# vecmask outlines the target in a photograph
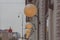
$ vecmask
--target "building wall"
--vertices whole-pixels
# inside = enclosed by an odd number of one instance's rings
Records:
[[[54,11],[53,16],[54,20],[53,22],[54,32],[54,40],[60,40],[60,0],[54,0]]]
[[[31,18],[27,17],[26,16],[26,20],[32,23],[33,25],[33,26],[32,30],[33,28],[32,32],[33,32],[31,36],[30,35],[29,40],[38,40],[37,29],[38,29],[38,25],[37,21],[38,23],[37,19],[37,15]],[[37,3],[38,5],[38,1],[36,0],[32,0],[32,2],[30,2],[27,0],[26,3],[27,4],[31,3],[37,6],[38,7]],[[38,13],[37,12],[37,14],[38,14]]]
[[[2,39],[3,40],[9,40],[8,35],[8,33],[6,32],[0,32],[0,36]]]
[[[48,40],[49,39],[49,40],[53,40],[53,28],[52,27],[53,27],[52,21],[53,22],[53,15],[52,15],[53,11],[52,10],[53,10],[53,0],[51,1],[51,0],[37,0],[37,1],[33,1],[33,4],[35,4],[37,7],[38,8],[38,15],[37,16],[39,15],[39,21],[40,21],[40,24],[38,23],[38,20],[37,19],[38,19],[38,17],[34,16],[31,21],[33,24],[35,24],[36,28],[35,32],[33,33],[34,35],[31,36],[30,38],[31,40],[36,40],[36,38],[37,38],[37,40]],[[48,30],[48,33],[46,32],[46,28],[47,28],[46,26],[48,25],[46,25],[48,23],[46,21],[48,17],[47,16],[49,16],[50,19],[49,19],[49,26],[48,27],[49,30]],[[36,35],[37,37],[35,38],[34,35]],[[49,13],[49,9],[51,9]],[[38,24],[39,24],[39,28],[38,28]],[[38,29],[40,30],[38,31]],[[40,38],[38,39],[38,37]],[[48,8],[50,8],[48,9]],[[39,36],[38,35],[39,34]],[[28,3],[27,3],[28,4]],[[52,5],[51,4],[52,4]],[[36,35],[37,34],[37,35]],[[35,38],[35,39],[34,38]]]
[[[30,22],[34,24],[35,25],[34,28],[36,25],[36,29],[33,34],[34,35],[31,35],[30,39],[33,40],[45,40],[46,36],[45,33],[46,31],[45,26],[46,28],[45,19],[45,15],[46,17],[45,12],[45,3],[46,5],[45,0],[33,0],[32,3],[33,4],[35,4],[36,5],[38,10],[37,9],[38,12],[36,16],[34,16]],[[27,1],[27,4],[31,3]],[[29,20],[29,18],[26,19]],[[41,23],[41,24],[40,25],[40,23]]]
[[[13,40],[18,40],[20,38],[20,35],[18,36],[18,34],[15,33],[13,34],[13,33],[6,32],[4,31],[2,32],[2,31],[0,32],[0,38],[2,38],[2,40],[12,40],[13,39]],[[15,35],[14,35],[15,34]]]

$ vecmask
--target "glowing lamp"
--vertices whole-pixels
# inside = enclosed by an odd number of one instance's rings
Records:
[[[27,22],[26,27],[26,29],[31,29],[32,28],[32,24]]]
[[[32,30],[27,29],[26,32],[26,38],[29,38],[31,31]]]
[[[37,7],[35,5],[31,4],[27,4],[24,9],[24,12],[27,17],[34,17],[32,16],[36,15],[37,11]]]

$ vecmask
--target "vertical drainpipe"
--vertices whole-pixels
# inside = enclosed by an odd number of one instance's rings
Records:
[[[41,9],[40,7],[41,12],[40,15],[41,27],[39,28],[43,28],[39,31],[41,32],[40,35],[40,40],[46,40],[46,21],[47,17],[46,16],[48,9],[48,0],[40,0],[40,5]],[[44,11],[44,12],[43,13],[43,11]]]
[[[55,5],[51,2],[54,0],[49,0],[49,9],[51,9],[50,18],[52,19],[50,23],[50,25],[52,25],[52,27],[50,27],[50,34],[49,38],[51,39],[48,40],[53,40],[53,19],[52,20],[53,16],[53,13],[52,15],[53,11],[53,6]],[[51,28],[52,28],[52,29],[51,30]],[[52,24],[51,24],[51,23],[52,23]]]
[[[46,36],[48,35],[46,31],[47,25],[47,18],[48,6],[48,0],[45,0],[45,40],[47,40]]]
[[[37,5],[37,12],[38,10],[37,19],[38,26],[37,33],[37,37],[38,35],[37,40],[39,40],[39,27],[40,23],[39,16],[39,0],[38,0]]]
[[[38,31],[37,29],[38,36],[38,40],[39,40],[39,21],[40,23],[39,18],[39,8],[38,10],[38,14],[37,18],[38,24]]]

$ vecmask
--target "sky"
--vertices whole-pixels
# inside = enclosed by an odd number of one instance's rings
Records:
[[[11,29],[12,28],[14,32],[20,32],[18,33],[22,34],[22,16],[23,18],[23,22],[24,32],[25,30],[25,26],[26,22],[25,21],[24,9],[25,5],[25,1],[23,0],[0,0],[0,29],[9,29],[11,25]],[[17,17],[20,16],[19,18]]]

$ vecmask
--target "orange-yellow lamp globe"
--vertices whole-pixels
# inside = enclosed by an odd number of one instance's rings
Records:
[[[26,33],[31,33],[31,30],[30,29],[26,29]]]
[[[29,38],[30,34],[28,34],[27,33],[26,38]]]
[[[33,27],[31,23],[27,23],[26,25],[26,29],[31,29]]]
[[[27,29],[26,32],[26,38],[29,38],[31,31],[32,30]]]
[[[34,17],[32,16],[36,15],[37,11],[37,7],[35,5],[31,4],[27,4],[24,9],[24,12],[27,17]]]

